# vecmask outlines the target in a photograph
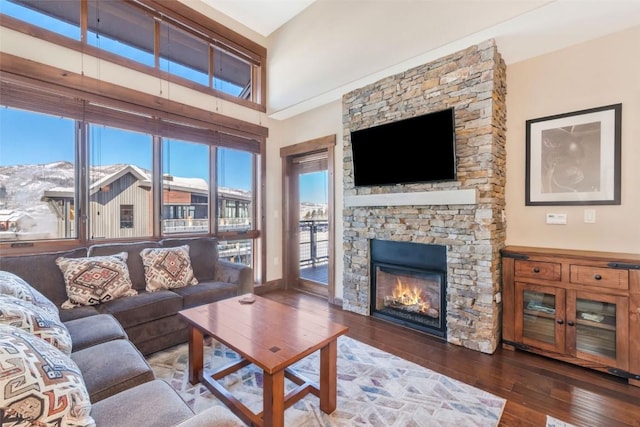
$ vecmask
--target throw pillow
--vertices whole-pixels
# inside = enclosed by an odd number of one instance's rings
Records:
[[[31,303],[9,295],[0,295],[0,323],[17,327],[38,337],[48,342],[56,347],[67,355],[70,355],[72,350],[72,342],[70,334],[68,330],[58,317]]]
[[[68,258],[60,257],[56,259],[56,263],[61,270],[65,281],[68,299],[60,306],[64,309],[68,309],[83,305],[96,305],[122,297],[137,295],[137,291],[133,289],[126,261],[128,256],[127,251],[112,255],[81,258]]]
[[[37,290],[20,277],[8,271],[0,271],[0,294],[4,294],[11,295],[15,297],[32,303],[49,312],[54,315],[59,319],[59,312],[56,305]]]
[[[0,377],[0,389],[2,403],[0,407],[0,417],[6,425],[25,427],[32,426],[67,426],[84,427],[95,426],[95,422],[90,415],[91,407],[89,396],[81,372],[73,360],[48,343],[30,334],[12,326],[0,325],[0,365],[4,368]]]
[[[194,275],[190,259],[188,245],[169,248],[149,248],[143,249],[140,253],[144,265],[145,271],[146,291],[153,292],[162,289],[167,289],[178,288],[198,284],[198,282]]]

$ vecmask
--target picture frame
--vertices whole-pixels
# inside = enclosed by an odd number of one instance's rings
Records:
[[[539,118],[526,120],[526,173],[525,202],[526,206],[545,205],[621,205],[621,119],[622,103],[605,106]]]

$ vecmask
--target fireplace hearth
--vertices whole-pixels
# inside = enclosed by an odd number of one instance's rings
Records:
[[[446,333],[446,246],[372,239],[371,244],[371,315],[440,337],[445,337]]]

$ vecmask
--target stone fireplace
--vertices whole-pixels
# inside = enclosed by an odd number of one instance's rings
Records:
[[[447,267],[445,246],[372,239],[370,243],[371,285],[371,315],[425,332],[443,338],[446,334],[446,273]]]
[[[417,329],[446,338],[448,342],[492,354],[500,341],[500,250],[505,242],[504,205],[506,109],[506,68],[493,40],[479,44],[343,95],[344,243],[343,308],[363,315],[392,316],[414,322],[416,312],[429,305],[431,309],[418,314]],[[351,131],[444,109],[454,107],[456,133],[457,181],[357,188],[353,184],[350,138]],[[371,242],[376,240],[438,246],[444,254],[444,273],[429,267],[427,271],[399,270],[385,261],[376,266]],[[387,288],[379,295],[381,286],[388,287],[399,280],[411,283],[405,296]],[[404,301],[417,285],[421,298],[429,295],[430,301]],[[439,300],[437,285],[443,294]],[[425,168],[429,161],[425,156]]]

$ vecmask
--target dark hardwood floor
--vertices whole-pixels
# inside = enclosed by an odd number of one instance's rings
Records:
[[[301,292],[277,290],[259,294],[265,297],[308,311],[328,316],[334,321],[349,326],[348,336],[396,355],[435,371],[507,399],[508,400],[499,426],[546,426],[546,415],[583,427],[640,426],[640,387],[630,386],[624,379],[520,351],[511,351],[500,348],[491,355],[463,348],[414,330],[371,317],[349,312],[329,304],[323,298]],[[637,350],[630,357],[640,357]]]

